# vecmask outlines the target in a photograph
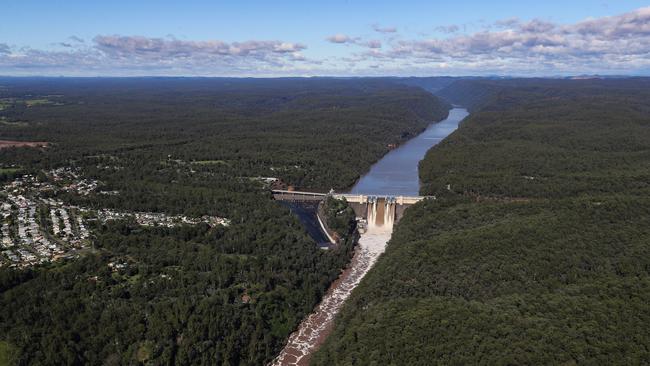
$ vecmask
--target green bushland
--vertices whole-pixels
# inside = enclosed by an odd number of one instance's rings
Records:
[[[0,182],[8,182],[25,173],[22,168],[18,167],[9,167],[1,168],[0,166]]]
[[[56,106],[15,104],[1,112],[10,120],[25,122],[26,126],[0,126],[0,134],[8,139],[52,142],[48,149],[0,149],[0,163],[17,165],[45,180],[44,170],[72,166],[85,177],[102,181],[101,191],[119,191],[118,195],[91,194],[87,196],[61,194],[56,198],[85,207],[184,214],[192,216],[215,215],[231,219],[230,227],[143,228],[128,220],[94,225],[93,248],[79,258],[22,270],[0,268],[0,340],[15,347],[17,364],[88,364],[123,365],[146,361],[151,364],[264,365],[278,353],[291,331],[315,306],[349,260],[355,240],[352,234],[334,250],[324,251],[318,248],[288,209],[273,201],[270,192],[255,177],[277,177],[296,187],[324,190],[347,187],[387,150],[387,144],[401,142],[423,129],[430,121],[445,118],[449,106],[419,89],[380,81],[317,79],[280,79],[276,80],[155,78],[129,79],[35,79],[3,78],[0,98],[22,98],[26,95],[59,95]],[[229,164],[191,164],[197,161],[224,161]],[[109,263],[126,264],[122,269],[112,270]]]
[[[198,161],[193,161],[190,163],[195,164],[203,165],[218,164],[223,164],[227,165],[229,163],[223,160],[200,160]]]
[[[335,232],[342,238],[346,238],[352,234],[356,227],[356,216],[354,210],[349,206],[344,198],[340,200],[330,196],[328,196],[323,203],[323,210],[326,222],[328,227]]]
[[[244,174],[251,176],[276,177],[295,187],[324,190],[348,188],[371,164],[388,151],[388,144],[406,141],[426,128],[429,123],[446,117],[449,106],[421,89],[378,80],[294,79],[261,79],[144,78],[140,79],[65,79],[54,82],[50,79],[9,79],[1,81],[12,86],[0,92],[5,96],[19,98],[36,90],[45,95],[62,94],[56,99],[63,105],[35,105],[29,109],[20,103],[2,113],[10,120],[28,122],[25,128],[0,126],[0,132],[7,139],[54,142],[47,155],[27,155],[23,150],[14,156],[4,153],[7,158],[38,161],[44,165],[56,165],[62,161],[100,154],[117,155],[135,162],[166,159],[185,161],[223,160],[231,164],[218,170],[229,176]],[[146,170],[152,165],[139,163]]]
[[[421,193],[438,197],[412,206],[397,226],[386,251],[353,294],[337,320],[335,330],[313,360],[314,365],[383,364],[408,365],[457,364],[650,364],[650,306],[650,156],[650,82],[646,79],[572,81],[527,80],[489,81],[491,91],[471,101],[480,106],[452,135],[430,151],[420,165]],[[456,91],[476,95],[487,81],[464,82],[466,89]]]
[[[14,359],[15,355],[14,356],[15,351],[12,345],[4,341],[0,341],[0,366],[8,366],[12,365],[15,361]]]
[[[28,99],[24,100],[24,102],[27,107],[30,107],[42,105],[47,105],[52,103],[50,100],[46,99]]]

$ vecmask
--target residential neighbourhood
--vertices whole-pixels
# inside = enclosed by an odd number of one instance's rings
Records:
[[[145,226],[154,226],[175,227],[183,224],[192,225],[196,225],[200,223],[205,223],[211,226],[215,226],[219,225],[228,226],[230,223],[228,219],[211,216],[203,216],[199,218],[192,218],[182,215],[169,215],[164,213],[142,212],[130,212],[118,211],[107,209],[103,209],[96,212],[98,219],[103,222],[110,220],[120,220],[132,218],[140,225]]]
[[[230,223],[228,219],[213,216],[191,217],[149,212],[130,212],[107,209],[92,210],[87,208],[66,204],[62,201],[52,198],[58,192],[70,192],[84,196],[92,193],[107,194],[97,189],[102,185],[97,181],[83,178],[72,168],[60,168],[46,173],[50,182],[41,182],[33,175],[24,175],[5,185],[0,190],[0,266],[26,267],[63,258],[72,258],[78,255],[85,249],[91,247],[93,238],[88,223],[94,221],[102,223],[111,220],[133,220],[139,225],[151,227],[155,226],[174,227],[185,225],[196,225],[202,223],[212,226],[222,225],[227,227]]]

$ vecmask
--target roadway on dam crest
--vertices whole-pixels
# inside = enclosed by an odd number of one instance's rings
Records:
[[[320,303],[309,316],[302,321],[298,328],[289,338],[287,344],[271,365],[308,365],[311,356],[325,340],[333,328],[335,318],[344,303],[384,251],[392,233],[394,221],[385,219],[374,221],[374,214],[368,211],[368,230],[361,236],[350,264],[330,287]],[[419,186],[418,164],[428,150],[454,131],[468,114],[464,108],[453,108],[450,112],[448,118],[438,123],[431,124],[423,133],[387,154],[379,161],[358,181],[349,194],[387,197],[406,196],[418,196]],[[373,209],[371,205],[368,210]]]

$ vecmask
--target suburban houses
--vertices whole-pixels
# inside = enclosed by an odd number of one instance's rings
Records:
[[[98,181],[81,178],[80,174],[71,168],[61,168],[47,172],[50,182],[42,182],[32,175],[24,175],[0,188],[0,266],[26,267],[63,258],[73,258],[92,245],[92,234],[89,228],[93,222],[104,223],[110,220],[133,220],[139,225],[150,227],[158,226],[171,227],[204,223],[210,226],[226,226],[230,223],[228,219],[213,216],[191,217],[150,212],[131,212],[108,209],[94,210],[67,204],[60,200],[52,198],[58,192],[70,192],[84,196],[94,193],[107,194],[97,189],[102,185]]]

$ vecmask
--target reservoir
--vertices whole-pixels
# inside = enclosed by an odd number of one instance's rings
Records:
[[[402,196],[418,196],[420,184],[418,172],[418,165],[428,150],[450,134],[457,128],[459,124],[468,114],[467,110],[463,108],[453,108],[446,119],[440,122],[431,124],[425,131],[387,154],[371,167],[369,171],[359,179],[350,192],[354,194]]]

